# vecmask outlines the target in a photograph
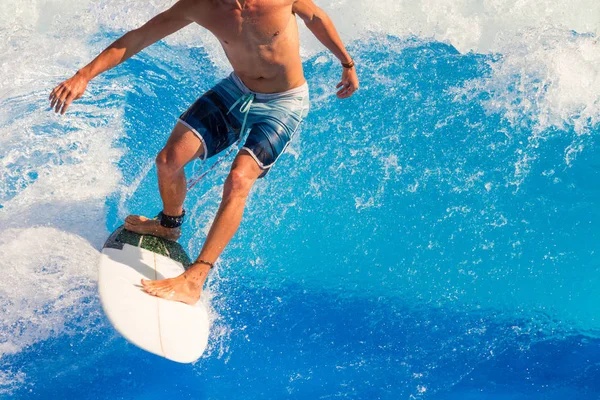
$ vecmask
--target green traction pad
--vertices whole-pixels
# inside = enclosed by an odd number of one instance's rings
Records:
[[[186,270],[191,264],[191,260],[181,245],[176,242],[148,235],[142,235],[126,230],[121,226],[110,236],[104,246],[110,248],[122,248],[122,244],[127,244],[145,249],[150,251],[170,258],[181,263]]]

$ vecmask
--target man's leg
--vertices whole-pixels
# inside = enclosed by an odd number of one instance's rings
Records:
[[[163,204],[163,213],[169,216],[178,216],[182,214],[182,207],[187,191],[184,167],[188,162],[202,155],[204,151],[201,140],[186,126],[178,122],[172,132],[165,146],[157,156],[156,161],[159,189]],[[177,241],[181,232],[180,228],[168,228],[161,226],[159,221],[142,216],[130,215],[125,220],[125,228],[136,233],[153,235]]]
[[[237,230],[241,221],[247,197],[255,181],[263,172],[255,161],[246,151],[242,150],[235,159],[224,185],[223,196],[221,203],[198,259],[186,272],[175,278],[150,281],[142,280],[143,289],[156,296],[190,304],[194,304],[199,300],[203,285],[208,275],[210,268],[207,264],[199,263],[200,259],[214,264]]]

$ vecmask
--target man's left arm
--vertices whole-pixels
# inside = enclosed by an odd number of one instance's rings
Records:
[[[324,11],[314,4],[312,0],[296,0],[293,6],[293,12],[303,20],[308,28],[322,44],[330,50],[340,61],[343,67],[342,79],[335,88],[340,88],[336,95],[340,98],[346,98],[351,96],[359,87],[359,83],[353,61],[347,52],[330,18]]]

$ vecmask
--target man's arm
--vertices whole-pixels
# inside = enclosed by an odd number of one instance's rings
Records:
[[[312,0],[297,0],[293,6],[293,12],[302,18],[308,28],[322,44],[326,47],[339,59],[342,64],[346,64],[343,69],[342,79],[335,88],[341,88],[337,93],[338,98],[346,98],[350,96],[358,89],[359,85],[357,74],[352,59],[346,50],[330,18],[324,11],[314,4]]]
[[[118,65],[150,45],[179,30],[191,23],[190,14],[190,8],[199,3],[195,0],[180,0],[171,8],[156,16],[139,28],[128,32],[109,46],[91,62],[79,71],[71,78],[58,85],[50,94],[51,107],[63,115],[72,101],[81,97],[85,90],[89,81],[98,75]]]

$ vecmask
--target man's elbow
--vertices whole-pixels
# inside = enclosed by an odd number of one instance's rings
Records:
[[[141,28],[137,28],[130,31],[125,34],[115,43],[118,47],[122,47],[135,52],[139,51],[145,46],[145,42],[144,44],[146,38],[144,33]]]
[[[309,15],[307,15],[304,19],[306,26],[310,28],[310,27],[318,25],[322,25],[326,15],[324,11],[317,7],[316,7],[314,11]]]

